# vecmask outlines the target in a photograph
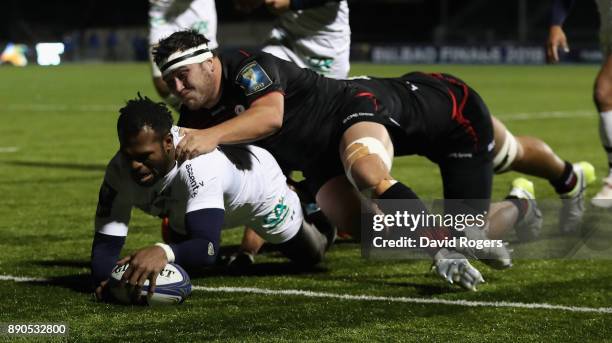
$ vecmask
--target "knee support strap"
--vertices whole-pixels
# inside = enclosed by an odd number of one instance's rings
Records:
[[[518,151],[518,143],[515,137],[506,129],[505,135],[505,139],[500,150],[498,151],[493,160],[494,172],[499,174],[508,171],[516,158]]]

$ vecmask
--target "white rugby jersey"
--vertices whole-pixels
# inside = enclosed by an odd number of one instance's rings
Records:
[[[166,175],[151,187],[142,187],[132,180],[127,162],[118,152],[108,164],[100,195],[95,221],[95,231],[108,235],[127,236],[132,207],[136,207],[151,215],[169,218],[169,222],[171,229],[185,236],[185,214],[190,212],[208,208],[217,208],[225,210],[224,228],[229,228],[241,225],[248,225],[253,228],[266,240],[272,243],[282,243],[293,237],[300,228],[303,218],[298,196],[286,185],[286,179],[276,161],[266,150],[253,146],[237,146],[226,148],[224,153],[218,149],[185,162],[181,166],[176,166]],[[175,145],[180,141],[178,134],[179,128],[175,126],[172,129]]]
[[[211,49],[216,49],[218,45],[216,37],[217,33],[217,14],[214,0],[149,0],[150,7],[149,12],[150,27],[149,38],[150,45],[154,45],[174,32],[183,30],[192,29],[202,34],[210,41],[208,45]]]
[[[328,76],[339,78],[344,78],[348,75],[349,63],[350,39],[351,32],[349,22],[349,10],[347,1],[332,2],[320,6],[308,9],[293,11],[288,11],[282,14],[270,35],[270,42],[278,41],[291,50],[284,59],[290,60],[302,67],[307,67]],[[268,52],[275,54],[273,50]],[[292,56],[292,51],[296,56]],[[299,60],[295,61],[298,56]]]
[[[152,47],[160,42],[160,40],[169,36],[174,32],[183,30],[192,29],[202,34],[211,41],[208,44],[209,48],[214,49],[218,47],[218,43],[216,38],[217,32],[217,14],[214,0],[149,0],[150,5],[149,14],[149,45]],[[151,64],[152,74],[155,77],[161,77],[161,72],[156,64],[150,50],[149,55]]]

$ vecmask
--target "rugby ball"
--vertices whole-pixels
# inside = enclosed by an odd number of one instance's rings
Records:
[[[173,263],[168,263],[157,277],[155,291],[150,297],[147,297],[149,286],[149,280],[146,280],[140,294],[146,299],[147,304],[152,306],[159,305],[169,305],[182,303],[191,293],[192,289],[189,276],[182,267]],[[116,265],[113,270],[109,281],[110,285],[110,292],[116,300],[122,303],[128,304],[132,303],[128,288],[120,284],[123,273],[129,268],[129,263],[122,266]]]

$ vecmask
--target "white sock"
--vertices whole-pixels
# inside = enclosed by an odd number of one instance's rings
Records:
[[[610,170],[609,171],[609,176],[612,176],[612,110],[610,111],[600,112],[600,138],[603,146],[606,151]]]

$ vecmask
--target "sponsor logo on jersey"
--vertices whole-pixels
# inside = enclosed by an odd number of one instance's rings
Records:
[[[185,167],[187,174],[189,183],[189,187],[190,197],[194,199],[197,195],[198,191],[200,187],[204,187],[204,182],[202,181],[198,182],[195,177],[193,172],[193,168],[190,162]]]
[[[342,123],[345,124],[349,121],[356,118],[364,116],[374,116],[374,114],[372,113],[357,112],[359,113],[354,113],[349,115],[343,119]]]
[[[454,152],[447,155],[449,158],[464,159],[468,159],[473,157],[472,153],[471,153]]]
[[[209,22],[205,20],[201,20],[203,21],[199,21],[193,24],[191,28],[196,31],[204,35],[208,35],[209,31]]]
[[[105,218],[110,216],[111,214],[113,202],[118,192],[112,188],[105,180],[100,188],[98,206],[97,205],[96,215],[98,217]]]
[[[245,66],[238,74],[236,81],[239,86],[245,91],[245,95],[249,96],[268,87],[272,85],[272,81],[261,66],[257,62],[253,61]]]
[[[321,73],[329,73],[332,67],[334,60],[333,58],[319,57],[306,57],[311,70],[312,69],[318,71]]]
[[[263,228],[267,229],[271,229],[276,227],[282,224],[286,219],[289,212],[289,208],[284,202],[284,198],[281,198],[277,204],[274,208],[263,220]]]

